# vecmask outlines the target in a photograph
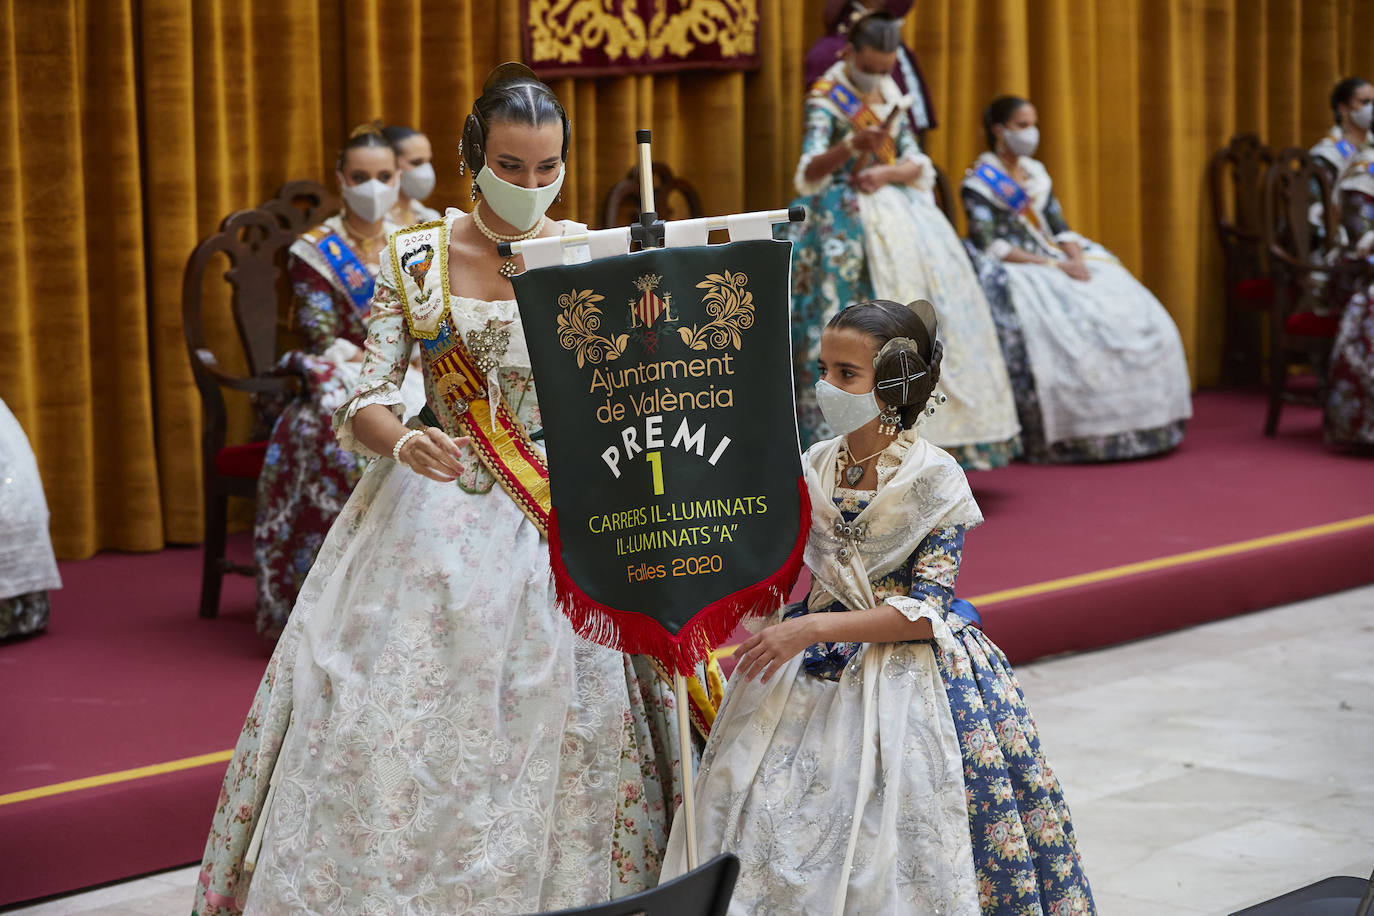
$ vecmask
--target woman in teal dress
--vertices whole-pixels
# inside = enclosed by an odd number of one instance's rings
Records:
[[[945,324],[948,346],[941,393],[949,399],[925,430],[931,442],[951,452],[966,469],[1003,466],[1017,453],[1019,428],[1011,388],[988,301],[958,237],[933,198],[934,166],[920,151],[903,111],[906,101],[889,75],[900,43],[900,20],[880,11],[858,20],[849,31],[845,55],[811,89],[806,102],[806,129],[795,181],[800,196],[792,203],[806,206],[808,219],[787,229],[794,244],[792,315],[794,373],[802,439],[804,446],[833,434],[816,406],[814,385],[821,330],[832,316],[848,305],[876,297],[902,301],[926,299],[935,304]]]

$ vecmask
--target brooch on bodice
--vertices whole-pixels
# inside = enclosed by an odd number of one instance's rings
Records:
[[[485,376],[499,365],[499,360],[506,354],[510,341],[510,331],[500,327],[493,319],[482,329],[469,331],[466,336],[468,347],[474,357],[477,369]]]
[[[849,542],[841,545],[837,551],[837,557],[842,563],[847,563],[855,550],[866,539],[868,531],[868,523],[850,522],[841,517],[836,520],[833,527],[835,537]]]

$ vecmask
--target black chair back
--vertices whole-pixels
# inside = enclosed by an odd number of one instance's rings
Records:
[[[664,883],[657,888],[607,903],[549,913],[541,916],[726,916],[739,870],[739,860],[731,853],[723,853],[693,871]]]

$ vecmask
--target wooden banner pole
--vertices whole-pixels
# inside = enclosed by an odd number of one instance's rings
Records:
[[[679,760],[679,771],[682,782],[682,804],[677,815],[684,818],[688,870],[695,870],[698,862],[694,799],[694,768],[692,764],[692,747],[690,707],[685,676],[675,672],[674,677],[675,707],[677,714],[680,749]]]

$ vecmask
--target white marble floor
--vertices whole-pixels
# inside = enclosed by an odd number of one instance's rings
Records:
[[[1368,875],[1374,864],[1374,596],[1374,585],[1114,648],[1022,666],[1018,672],[1073,810],[1081,850],[1102,916],[1184,916],[1224,914],[1333,874]],[[187,916],[196,870],[189,867],[12,910],[27,916],[98,913],[116,916]]]

